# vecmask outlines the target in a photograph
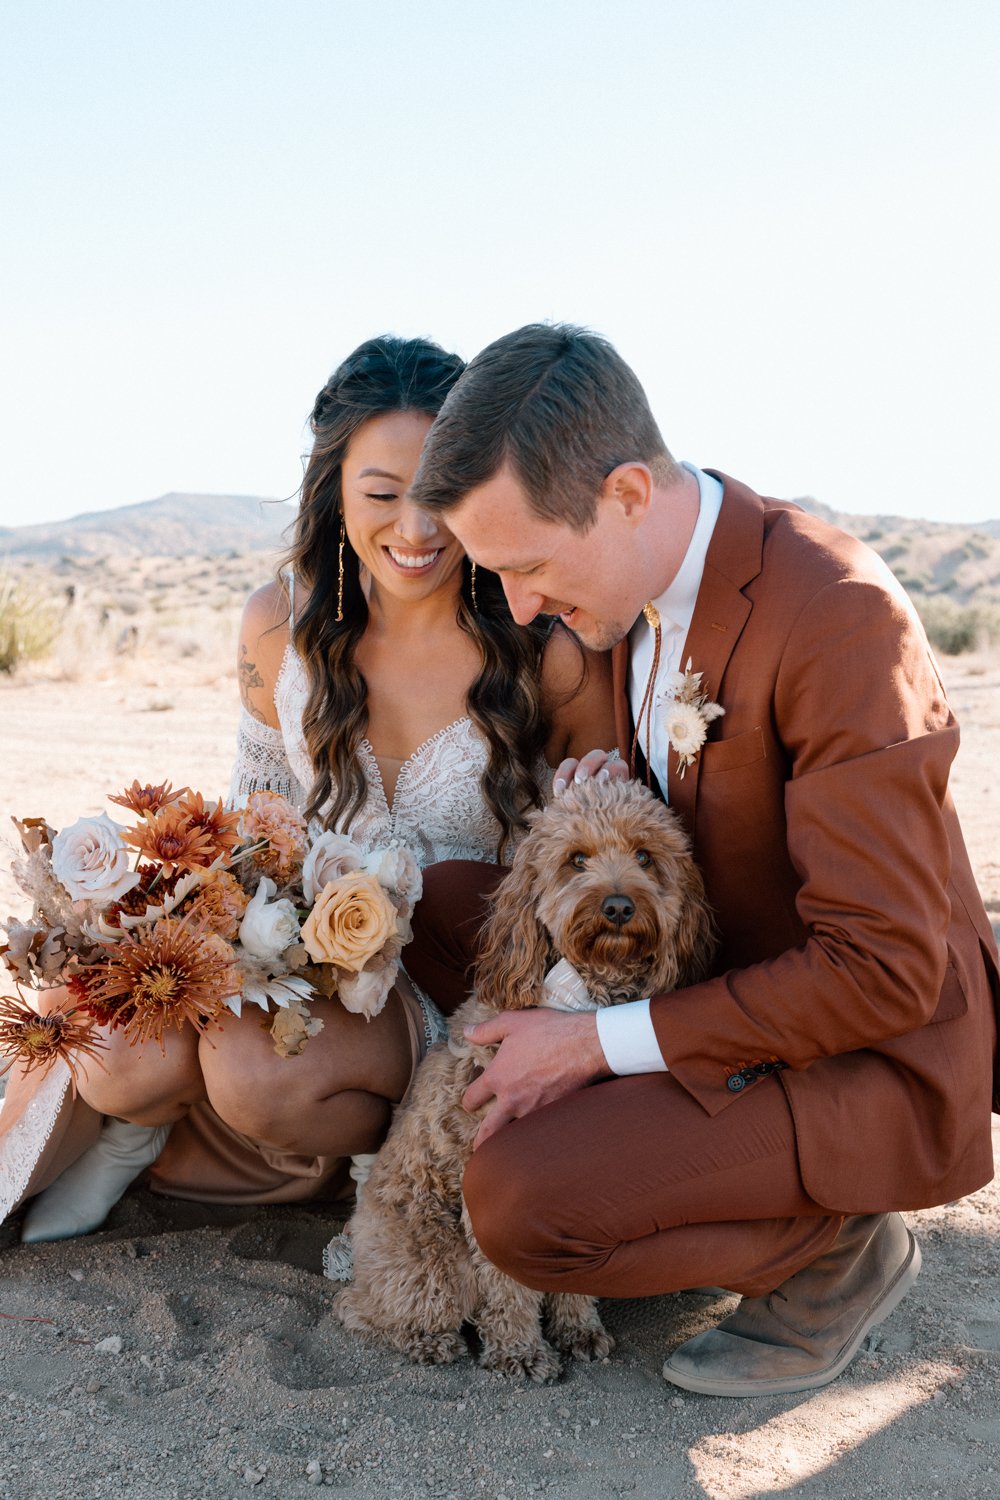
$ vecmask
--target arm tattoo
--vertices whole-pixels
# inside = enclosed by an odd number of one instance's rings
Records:
[[[263,723],[266,719],[251,699],[251,689],[264,687],[264,681],[254,662],[249,660],[246,644],[241,644],[237,668],[241,700],[251,717]]]

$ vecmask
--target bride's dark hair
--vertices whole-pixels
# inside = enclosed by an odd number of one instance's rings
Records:
[[[465,367],[463,361],[430,341],[383,336],[363,343],[334,372],[317,397],[310,420],[314,443],[304,476],[292,544],[285,559],[308,600],[294,622],[292,639],[307,668],[310,690],[303,721],[305,739],[316,774],[305,813],[312,818],[330,800],[323,820],[330,828],[343,818],[348,824],[364,803],[368,788],[358,749],[368,725],[367,685],[354,657],[369,618],[358,558],[348,540],[344,544],[343,620],[337,620],[342,502],[341,479],[343,457],[352,435],[370,418],[390,412],[412,410],[435,416]],[[468,713],[488,745],[488,761],[481,784],[485,800],[500,824],[499,859],[513,832],[524,826],[524,814],[542,801],[534,770],[543,751],[548,729],[538,682],[548,624],[522,628],[513,621],[497,575],[478,569],[474,606],[470,564],[463,559],[457,621],[479,647],[482,665],[467,694]]]

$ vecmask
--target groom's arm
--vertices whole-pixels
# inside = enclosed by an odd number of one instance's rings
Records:
[[[916,1031],[931,1019],[939,1000],[946,969],[954,815],[948,797],[948,777],[959,734],[921,630],[904,607],[875,584],[845,580],[820,591],[796,622],[774,680],[774,717],[791,766],[783,794],[788,857],[800,880],[795,903],[805,936],[803,943],[775,957],[652,1001],[651,1014],[660,1048],[672,1074],[712,1114],[740,1097],[729,1081],[748,1059],[779,1059],[794,1070]],[[753,850],[740,848],[732,856],[753,869]]]

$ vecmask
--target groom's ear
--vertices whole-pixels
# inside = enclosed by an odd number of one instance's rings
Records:
[[[600,499],[619,508],[624,517],[632,524],[642,521],[649,510],[654,486],[653,476],[648,466],[638,461],[630,461],[616,466],[606,477],[601,488]]]

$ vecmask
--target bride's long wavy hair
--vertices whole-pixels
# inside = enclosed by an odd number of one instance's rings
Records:
[[[328,827],[350,822],[364,803],[369,788],[358,751],[368,725],[368,687],[354,657],[370,617],[358,557],[348,541],[344,544],[343,620],[337,621],[342,462],[351,436],[369,419],[389,412],[414,410],[434,417],[465,367],[462,360],[429,341],[385,336],[364,342],[336,369],[317,397],[309,422],[315,439],[304,476],[293,540],[282,566],[291,570],[309,599],[293,623],[292,639],[306,666],[310,689],[303,720],[304,735],[316,773],[305,814],[316,817],[329,801],[323,819]],[[524,813],[542,802],[535,771],[549,731],[539,686],[541,658],[550,626],[519,627],[512,619],[498,576],[478,569],[474,604],[470,564],[464,559],[456,621],[478,646],[482,665],[467,694],[467,711],[488,745],[488,761],[482,780],[482,792],[502,831],[496,856],[501,860],[513,832],[524,826]]]

